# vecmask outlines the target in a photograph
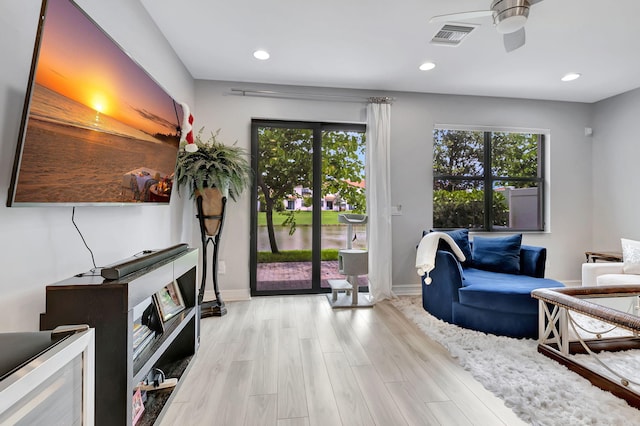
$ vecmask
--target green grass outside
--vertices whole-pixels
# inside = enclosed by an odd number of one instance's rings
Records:
[[[311,262],[311,250],[292,250],[290,251],[282,251],[278,254],[274,254],[268,251],[258,252],[257,255],[258,255],[257,259],[258,263],[290,262]],[[321,251],[321,260],[325,261],[336,260],[338,259],[338,249],[325,249]]]
[[[338,215],[340,214],[351,213],[348,211],[341,211],[343,212],[327,210],[321,210],[321,217],[322,225],[338,225]],[[307,226],[312,224],[312,211],[300,211],[295,213],[296,225],[299,226]],[[274,226],[282,225],[287,216],[285,212],[274,212],[273,215]],[[258,226],[266,226],[266,212],[258,212]]]

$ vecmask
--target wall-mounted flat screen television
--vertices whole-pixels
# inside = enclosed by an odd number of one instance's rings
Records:
[[[43,0],[39,23],[7,205],[12,206],[55,205],[100,205],[152,203],[169,203],[180,136],[179,124],[182,116],[181,106],[160,86],[72,0]]]

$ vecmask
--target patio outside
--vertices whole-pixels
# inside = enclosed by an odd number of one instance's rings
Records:
[[[311,251],[304,248],[310,247],[312,234],[312,227],[308,224],[297,225],[295,232],[290,236],[288,226],[276,226],[274,230],[283,261],[272,261],[278,257],[271,255],[267,235],[267,229],[266,225],[260,226],[259,218],[258,235],[258,256],[256,289],[260,291],[311,289],[311,274],[312,264],[310,260],[295,260],[311,256]],[[338,271],[337,250],[347,248],[347,225],[337,223],[337,215],[350,212],[323,211],[322,240],[321,244],[323,259],[321,263],[321,288],[329,288],[328,279],[346,279]],[[353,248],[366,249],[366,225],[356,225],[354,229],[355,239],[352,243]],[[367,275],[359,276],[359,286],[368,286]],[[310,216],[312,212],[299,212],[306,213]],[[331,223],[325,225],[325,220]]]

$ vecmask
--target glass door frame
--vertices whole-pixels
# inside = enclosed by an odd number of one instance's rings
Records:
[[[253,183],[251,191],[251,219],[250,242],[250,296],[313,294],[326,293],[330,292],[330,288],[321,288],[322,212],[321,208],[323,175],[322,170],[322,137],[324,131],[355,131],[364,133],[366,129],[366,124],[350,123],[337,123],[325,122],[252,119],[251,124],[251,163],[254,174]],[[272,127],[296,129],[308,129],[313,131],[312,164],[312,203],[314,207],[312,211],[312,265],[311,288],[302,289],[257,290],[257,247],[258,231],[257,227],[258,219],[258,185],[257,181],[259,141],[257,129],[261,127]]]

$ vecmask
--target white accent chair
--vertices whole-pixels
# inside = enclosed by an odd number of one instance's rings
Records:
[[[601,262],[599,263],[583,263],[582,268],[582,286],[630,285],[640,285],[640,274],[624,273],[624,262]],[[616,298],[607,298],[594,300],[593,302],[599,304],[624,312],[639,312],[633,311],[633,307],[638,305],[637,297],[618,297]]]

